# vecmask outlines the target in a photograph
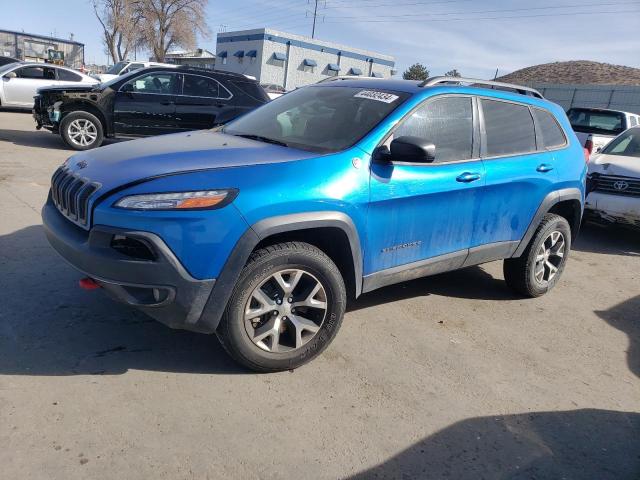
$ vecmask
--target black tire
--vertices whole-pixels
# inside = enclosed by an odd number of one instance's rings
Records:
[[[338,269],[331,259],[319,249],[307,243],[299,242],[288,242],[267,247],[253,252],[238,280],[217,331],[217,335],[225,349],[237,362],[257,372],[272,372],[295,369],[315,358],[330,344],[340,328],[346,304],[346,293],[343,279]],[[310,300],[308,294],[318,282],[322,287],[322,294],[326,304],[326,310],[303,307],[294,308],[291,317],[312,317],[319,327],[301,347],[286,351],[266,351],[267,346],[264,342],[261,347],[249,335],[256,337],[258,328],[281,317],[283,332],[278,334],[278,338],[292,338],[291,334],[296,332],[292,322],[286,322],[286,313],[269,312],[252,320],[245,320],[245,310],[251,307],[256,298],[254,294],[259,288],[261,293],[270,287],[275,287],[276,295],[267,295],[268,300],[279,296],[277,284],[271,283],[274,275],[284,271],[298,269],[304,272],[297,284],[301,290],[307,281],[309,290],[297,292],[295,286],[290,298],[294,301],[287,308],[295,307],[300,299]],[[264,308],[285,308],[284,302],[290,299],[281,298],[283,305],[264,306]],[[288,348],[279,344],[274,349]],[[272,336],[270,348],[276,343]]]
[[[571,245],[571,229],[565,218],[555,214],[546,214],[543,218],[528,246],[520,257],[507,259],[503,262],[503,270],[506,283],[514,291],[527,297],[538,297],[546,293],[556,285],[562,274],[569,256]],[[561,258],[553,254],[549,257],[537,261],[543,242],[550,246],[550,236],[556,232],[560,232],[564,245]],[[552,270],[546,264],[547,260],[558,269],[551,278],[545,280],[545,276],[549,275]],[[542,265],[542,281],[536,273],[540,271],[540,265]],[[550,248],[550,252],[554,249]]]
[[[104,132],[102,123],[96,116],[88,112],[82,111],[78,111],[69,113],[63,117],[59,127],[60,133],[66,145],[75,150],[81,151],[99,147],[102,143],[104,138]],[[86,125],[90,134],[96,136],[90,143],[84,144],[80,137],[72,138],[73,132],[69,129],[75,129],[77,124],[76,121]],[[83,137],[88,139],[88,136]]]

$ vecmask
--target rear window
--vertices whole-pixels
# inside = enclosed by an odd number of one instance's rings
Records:
[[[568,110],[567,115],[574,131],[584,133],[591,133],[609,135],[617,135],[625,130],[624,114],[620,112],[598,110],[590,109],[573,108]]]
[[[250,81],[245,81],[235,80],[231,82],[234,86],[253,99],[258,101],[262,103],[269,101],[270,99],[263,88],[256,82]]]
[[[534,108],[533,111],[537,124],[539,136],[542,142],[542,147],[547,148],[553,148],[562,146],[566,144],[566,139],[562,130],[554,118],[550,113],[540,109]]]
[[[536,151],[536,143],[533,119],[527,106],[512,103],[483,99],[481,100],[486,133],[486,156],[497,156],[527,153]]]

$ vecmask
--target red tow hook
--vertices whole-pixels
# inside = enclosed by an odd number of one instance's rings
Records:
[[[93,279],[88,277],[86,277],[79,280],[79,287],[83,289],[84,290],[94,290],[102,287]]]

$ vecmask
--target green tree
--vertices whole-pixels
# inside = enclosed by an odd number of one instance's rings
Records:
[[[462,76],[455,68],[445,73],[445,76],[450,77],[462,77]]]
[[[429,76],[429,72],[425,66],[419,63],[415,63],[408,68],[403,74],[403,79],[408,80],[418,80],[425,81]]]

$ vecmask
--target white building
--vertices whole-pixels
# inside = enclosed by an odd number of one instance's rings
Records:
[[[329,76],[344,75],[383,77],[390,77],[395,65],[394,57],[374,52],[269,29],[262,28],[249,30],[219,33],[217,37],[216,69],[251,75],[263,84],[273,84],[282,86],[288,91],[303,85],[314,83]]]

